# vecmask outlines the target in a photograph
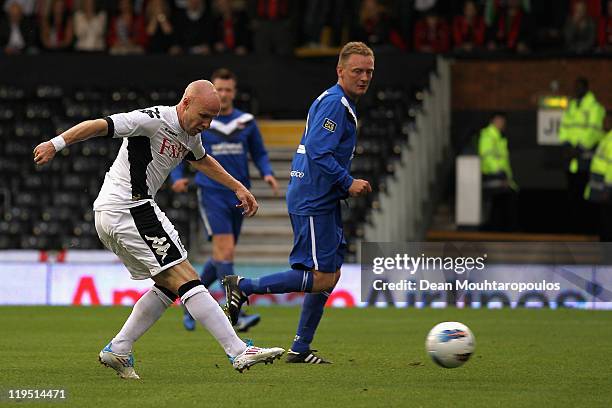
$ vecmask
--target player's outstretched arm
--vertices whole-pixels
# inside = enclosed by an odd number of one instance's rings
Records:
[[[85,140],[92,137],[106,135],[108,132],[108,125],[105,119],[96,119],[82,122],[74,126],[63,133],[46,142],[41,143],[34,148],[34,160],[37,165],[42,165],[52,160],[56,153],[68,145]]]
[[[252,194],[246,187],[227,172],[214,158],[209,155],[207,155],[197,161],[190,161],[190,164],[197,170],[205,174],[212,179],[232,190],[240,201],[240,203],[236,206],[243,209],[243,214],[249,217],[255,215],[258,209],[258,204],[255,198]]]

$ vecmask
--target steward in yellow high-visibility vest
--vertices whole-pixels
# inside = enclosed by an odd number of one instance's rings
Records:
[[[559,138],[562,143],[571,148],[571,158],[569,166],[569,172],[573,174],[578,173],[584,173],[589,172],[590,162],[596,148],[603,136],[603,122],[605,115],[605,110],[601,104],[597,101],[593,93],[589,91],[587,79],[580,78],[576,80],[575,98],[570,101],[568,107],[563,115],[560,127]]]
[[[584,192],[584,198],[593,203],[599,207],[599,218],[597,224],[597,229],[601,241],[608,242],[612,242],[612,130],[610,130],[601,141],[598,146],[591,162],[589,180]],[[608,112],[606,129],[612,128],[612,112]]]
[[[600,203],[610,201],[612,189],[612,131],[610,131],[599,144],[592,159],[590,167],[590,174],[589,181],[585,190],[584,195],[585,199]]]
[[[511,167],[509,157],[508,143],[502,132],[505,128],[506,119],[504,114],[496,112],[493,116],[488,126],[481,130],[478,143],[478,152],[481,162],[481,170],[483,177],[483,188],[509,188],[513,190],[518,190],[518,187],[514,181]]]
[[[478,152],[481,162],[483,197],[483,206],[486,214],[485,229],[497,231],[514,231],[518,228],[517,197],[518,186],[514,181],[509,157],[508,142],[503,135],[507,117],[502,113],[495,113],[490,120],[489,125],[481,130],[478,141]]]
[[[588,81],[584,78],[578,78],[575,82],[574,98],[570,102],[562,118],[559,133],[559,138],[566,148],[570,160],[567,175],[568,203],[568,213],[573,215],[566,220],[568,232],[587,234],[595,233],[597,229],[597,213],[593,203],[584,199],[585,188],[589,180],[589,173],[591,161],[598,144],[603,137],[603,122],[605,115],[605,110],[589,89]]]

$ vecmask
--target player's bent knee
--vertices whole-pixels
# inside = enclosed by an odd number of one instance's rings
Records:
[[[214,257],[216,261],[226,262],[230,262],[233,261],[235,253],[233,247],[232,249],[228,249],[219,251],[217,252],[217,256]]]
[[[339,273],[337,272],[333,273],[317,271],[315,270],[313,273],[313,283],[312,292],[317,292],[328,291],[334,288],[339,278]]]
[[[334,275],[334,286],[336,285],[339,280],[341,276],[341,272],[339,268]]]
[[[172,267],[161,272],[153,277],[155,283],[170,290],[171,292],[178,293],[178,289],[187,282],[200,279],[194,269],[189,262],[186,260]]]

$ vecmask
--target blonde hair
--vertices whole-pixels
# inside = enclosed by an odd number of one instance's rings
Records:
[[[368,47],[365,43],[361,42],[350,42],[345,45],[340,52],[339,56],[338,65],[339,66],[343,65],[348,59],[351,55],[355,54],[374,58],[374,54],[371,48]]]

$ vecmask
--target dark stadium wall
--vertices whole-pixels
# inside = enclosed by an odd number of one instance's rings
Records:
[[[489,61],[459,60],[452,63],[452,144],[456,154],[474,151],[479,130],[485,125],[493,112],[501,110],[508,113],[507,135],[514,174],[521,189],[519,196],[519,218],[522,230],[529,232],[564,232],[560,220],[567,218],[566,167],[561,146],[541,146],[537,144],[537,104],[539,96],[551,94],[551,83],[556,80],[559,94],[571,94],[575,78],[583,76],[589,79],[591,88],[600,102],[608,108],[612,108],[612,89],[609,85],[612,69],[612,61],[605,59],[574,59],[526,60],[522,59]],[[454,174],[449,179],[449,190],[453,192]]]
[[[612,88],[609,84],[612,73],[612,61],[608,59],[574,59],[484,61],[458,60],[451,65],[452,83],[452,143],[456,154],[471,149],[480,129],[487,124],[488,119],[493,112],[502,110],[508,113],[507,135],[509,142],[512,163],[518,183],[525,188],[550,190],[565,189],[565,169],[560,146],[539,146],[536,141],[537,111],[538,98],[543,95],[551,94],[551,82],[556,81],[558,85],[558,93],[564,95],[571,94],[574,81],[579,75],[589,79],[591,89],[602,104],[608,108],[612,108]]]
[[[612,73],[612,60],[605,58],[586,59],[582,58],[564,59],[522,59],[491,61],[458,60],[452,64],[452,110],[504,110],[508,111],[535,110],[539,96],[551,93],[551,82],[557,81],[560,94],[571,94],[575,78],[582,76],[589,80],[591,88],[601,103],[608,108],[612,107],[612,87],[609,86]]]
[[[1,83],[31,88],[40,85],[59,85],[69,87],[82,87],[106,89],[110,87],[133,87],[143,89],[166,87],[180,91],[192,80],[209,77],[214,70],[220,67],[226,67],[236,72],[242,89],[250,92],[258,101],[259,110],[258,114],[275,118],[305,118],[309,105],[322,91],[336,82],[336,57],[316,58],[294,58],[247,56],[242,57],[228,56],[203,57],[197,56],[133,56],[111,57],[104,55],[84,55],[80,54],[62,55],[51,54],[32,56],[14,56],[0,59]],[[428,82],[428,74],[435,66],[435,55],[417,55],[377,54],[373,89],[385,87],[402,87],[410,91],[413,87],[424,87]]]

